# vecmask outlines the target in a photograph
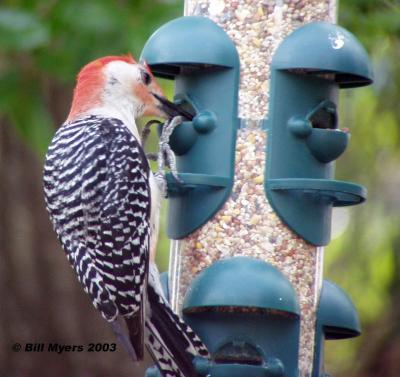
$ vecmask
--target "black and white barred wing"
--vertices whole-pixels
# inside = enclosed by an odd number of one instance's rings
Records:
[[[142,148],[126,127],[114,121],[104,120],[100,126],[100,131],[103,138],[103,144],[108,146],[107,155],[106,183],[104,190],[99,217],[100,232],[97,233],[97,250],[102,250],[105,258],[99,258],[99,262],[103,262],[102,269],[107,288],[112,290],[119,312],[125,319],[128,325],[130,337],[138,359],[143,359],[144,339],[144,297],[147,272],[150,237],[150,211],[151,195],[149,181],[149,166]],[[91,193],[90,187],[85,191]],[[89,214],[88,220],[92,221]]]
[[[104,120],[99,127],[102,139],[102,145],[106,145],[106,174],[104,178],[104,187],[92,187],[90,182],[84,187],[85,197],[86,218],[89,231],[94,231],[96,246],[96,250],[100,251],[97,259],[104,274],[104,278],[110,289],[115,292],[119,313],[124,316],[129,316],[137,311],[138,304],[143,305],[140,296],[143,292],[147,269],[150,234],[150,206],[149,167],[144,154],[138,142],[123,125],[116,121]],[[98,205],[91,202],[98,197],[101,201]],[[101,150],[99,154],[101,161],[103,154]],[[99,196],[97,192],[99,188],[102,192]],[[96,214],[97,208],[101,210]],[[90,211],[95,208],[94,212]]]
[[[57,132],[48,153],[45,166],[45,195],[48,209],[56,231],[69,260],[85,290],[90,295],[95,306],[108,321],[114,321],[119,314],[126,318],[131,335],[133,345],[139,358],[142,354],[143,342],[143,297],[149,241],[150,193],[148,180],[149,168],[143,152],[139,144],[120,120],[91,117],[64,126]]]

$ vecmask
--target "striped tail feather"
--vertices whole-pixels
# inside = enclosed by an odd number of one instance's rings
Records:
[[[174,312],[165,298],[164,298],[159,280],[158,271],[154,273],[154,266],[150,267],[149,281],[147,292],[149,306],[146,314],[146,345],[149,352],[157,364],[160,371],[164,377],[199,377],[193,365],[193,359],[198,356],[209,357],[208,351],[200,339],[188,325]]]

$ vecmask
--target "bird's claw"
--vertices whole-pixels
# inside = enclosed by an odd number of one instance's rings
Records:
[[[159,144],[159,149],[157,161],[158,161],[158,169],[157,173],[160,179],[165,179],[165,166],[169,167],[174,178],[179,184],[183,183],[182,179],[178,175],[175,156],[169,144],[170,138],[175,128],[183,122],[183,117],[179,116],[172,118],[169,122],[167,122],[163,125],[162,130],[160,137]],[[166,182],[165,185],[166,188]]]
[[[159,171],[157,171],[154,175],[155,180],[161,194],[164,198],[167,198],[168,196],[168,192],[167,181],[164,173]]]
[[[176,159],[174,154],[169,145],[170,144],[164,143],[161,147],[164,158],[164,165],[170,168],[170,172],[173,177],[179,184],[183,184],[182,180],[179,176],[177,170],[176,163]]]
[[[148,138],[151,132],[151,128],[150,127],[154,124],[160,124],[161,122],[157,120],[151,120],[145,124],[142,129],[141,134],[141,140],[142,148],[144,149]]]
[[[171,135],[177,126],[181,124],[183,121],[183,117],[181,116],[177,116],[173,118],[170,121],[166,122],[162,128],[162,132],[160,138],[160,143],[164,142],[168,144]]]

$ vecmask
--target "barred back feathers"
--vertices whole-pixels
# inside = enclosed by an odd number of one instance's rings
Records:
[[[148,287],[146,283],[149,264],[149,249],[152,228],[150,221],[152,195],[149,182],[150,171],[148,163],[140,144],[120,120],[90,116],[62,126],[57,132],[48,150],[44,170],[44,188],[46,204],[55,230],[69,261],[85,291],[89,294],[94,305],[108,322],[117,324],[118,317],[123,317],[127,321],[134,353],[133,357],[139,359],[143,356],[144,342],[165,377],[195,377],[192,362],[194,357],[200,355],[207,356],[208,352],[198,337],[172,310],[160,291],[157,272],[152,272]],[[146,285],[148,293],[148,309],[145,317]],[[143,330],[146,334],[143,340]]]

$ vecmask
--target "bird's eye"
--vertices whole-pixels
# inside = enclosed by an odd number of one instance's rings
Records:
[[[143,70],[141,70],[141,76],[142,80],[145,85],[149,85],[150,84],[152,80],[151,75],[147,72]]]

